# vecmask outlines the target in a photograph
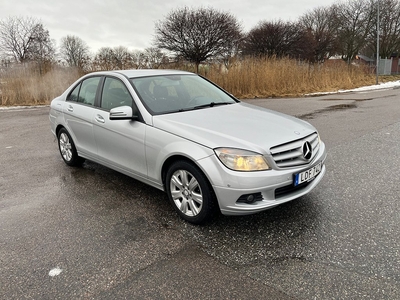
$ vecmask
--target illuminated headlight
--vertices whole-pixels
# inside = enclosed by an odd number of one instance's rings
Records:
[[[230,148],[218,148],[214,150],[216,154],[219,159],[227,168],[238,171],[259,171],[266,170],[270,169],[264,156],[260,154],[253,152],[245,150]]]

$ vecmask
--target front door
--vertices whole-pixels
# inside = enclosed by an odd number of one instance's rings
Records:
[[[100,108],[96,109],[93,115],[93,121],[92,119],[95,140],[97,145],[99,159],[103,161],[103,163],[107,165],[111,164],[113,167],[130,174],[146,178],[147,176],[147,168],[145,152],[145,134],[147,125],[140,121],[124,120],[109,120],[109,110],[115,107],[127,105],[132,107],[134,105],[132,97],[125,85],[121,80],[111,77],[107,77],[104,82],[104,86],[101,95],[100,104]]]

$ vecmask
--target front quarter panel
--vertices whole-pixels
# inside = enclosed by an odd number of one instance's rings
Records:
[[[183,156],[192,161],[199,167],[202,168],[197,162],[202,159],[213,155],[213,150],[183,138],[153,127],[149,126],[146,135],[146,157],[148,164],[148,175],[150,179],[160,183],[162,183],[162,173],[161,171],[165,161],[174,156]]]

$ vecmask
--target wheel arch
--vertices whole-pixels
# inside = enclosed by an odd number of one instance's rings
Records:
[[[165,191],[166,177],[168,170],[172,164],[178,161],[185,161],[189,163],[194,164],[200,170],[204,173],[194,161],[185,156],[181,155],[174,155],[166,159],[162,167],[161,171],[161,175],[162,183],[164,187],[164,189]]]
[[[209,200],[208,209],[208,216],[201,220],[190,220],[183,217],[186,220],[192,223],[197,224],[202,224],[208,222],[216,216],[222,212],[220,208],[218,199],[215,191],[209,177],[206,173],[201,167],[201,166],[191,159],[183,155],[175,155],[168,158],[164,163],[162,167],[162,179],[164,190],[168,195],[168,190],[166,186],[167,184],[167,174],[169,169],[174,163],[179,162],[185,162],[189,164],[199,172],[200,172],[203,178],[207,182],[205,182],[208,187],[209,194],[211,198]],[[201,180],[198,177],[197,180]],[[170,198],[170,195],[167,196]],[[169,201],[173,202],[172,200]]]
[[[64,126],[60,125],[58,125],[55,130],[59,150],[61,155],[63,159],[66,164],[72,167],[78,167],[82,165],[85,160],[83,157],[80,157],[77,151],[75,144],[68,131]],[[65,145],[63,141],[63,151],[61,148],[60,136],[61,137],[60,131],[64,131],[67,136],[67,140]],[[65,153],[70,152],[69,155]]]
[[[165,160],[161,170],[161,175],[162,183],[165,191],[166,178],[167,172],[171,165],[178,161],[185,161],[191,164],[197,168],[204,176],[207,180],[209,187],[215,195],[215,191],[214,190],[209,177],[207,174],[200,165],[193,160],[186,156],[182,155],[173,155]]]
[[[59,132],[62,128],[65,128],[67,130],[63,125],[59,124],[59,126],[58,124],[55,130],[55,133],[57,137]]]

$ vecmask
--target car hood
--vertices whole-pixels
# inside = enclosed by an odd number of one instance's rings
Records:
[[[219,147],[229,147],[250,150],[269,155],[271,147],[304,137],[316,131],[315,128],[308,123],[299,119],[260,107],[241,102],[239,103],[221,106],[217,106],[201,109],[163,115],[153,116],[153,126],[160,129],[200,144],[213,149]]]

